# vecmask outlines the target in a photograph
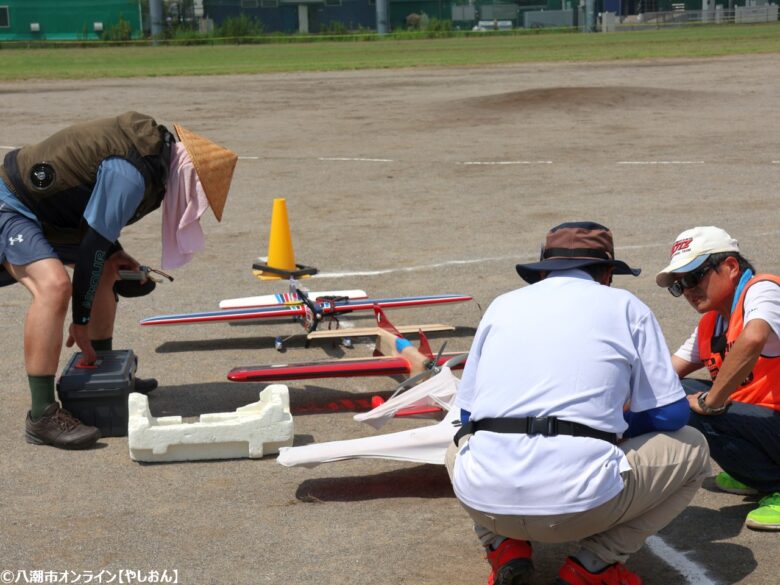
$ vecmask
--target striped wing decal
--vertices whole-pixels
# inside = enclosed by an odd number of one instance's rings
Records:
[[[140,325],[144,326],[161,325],[168,325],[230,321],[235,321],[271,318],[295,317],[303,315],[306,310],[301,306],[281,306],[276,306],[242,309],[237,309],[166,315],[161,315],[147,318],[140,321]]]
[[[294,292],[286,292],[284,293],[278,293],[274,295],[275,299],[278,304],[295,304],[301,302],[300,296]]]

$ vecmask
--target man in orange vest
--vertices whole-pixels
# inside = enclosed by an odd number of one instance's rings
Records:
[[[702,432],[707,439],[711,455],[723,470],[716,478],[716,485],[723,491],[743,495],[764,495],[757,508],[747,515],[746,526],[758,530],[780,530],[780,364],[780,276],[756,273],[749,261],[741,255],[738,242],[720,228],[708,226],[692,228],[681,233],[673,244],[669,263],[656,277],[657,285],[668,288],[673,297],[683,296],[702,315],[691,337],[674,353],[673,366],[681,378],[705,366],[709,371],[711,381],[683,379],[692,412],[689,424]]]

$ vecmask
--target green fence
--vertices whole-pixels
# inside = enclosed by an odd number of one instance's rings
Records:
[[[132,0],[0,0],[0,40],[57,40],[100,39],[104,32],[116,32],[122,20],[121,26],[133,39],[141,36],[139,1]]]

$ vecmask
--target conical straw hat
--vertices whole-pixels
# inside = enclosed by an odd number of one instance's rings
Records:
[[[220,221],[238,157],[236,153],[217,144],[174,123],[174,128],[181,142],[189,153],[200,181],[215,217]]]

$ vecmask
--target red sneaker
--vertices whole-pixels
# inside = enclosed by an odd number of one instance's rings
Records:
[[[601,571],[596,573],[592,573],[588,571],[574,558],[569,556],[559,572],[558,579],[555,585],[642,585],[641,578],[627,569],[624,565],[617,563],[608,566]]]
[[[509,539],[504,539],[496,550],[489,550],[486,557],[492,568],[491,574],[488,581],[488,585],[528,585],[534,569],[531,559],[532,551],[531,545],[528,541]]]

